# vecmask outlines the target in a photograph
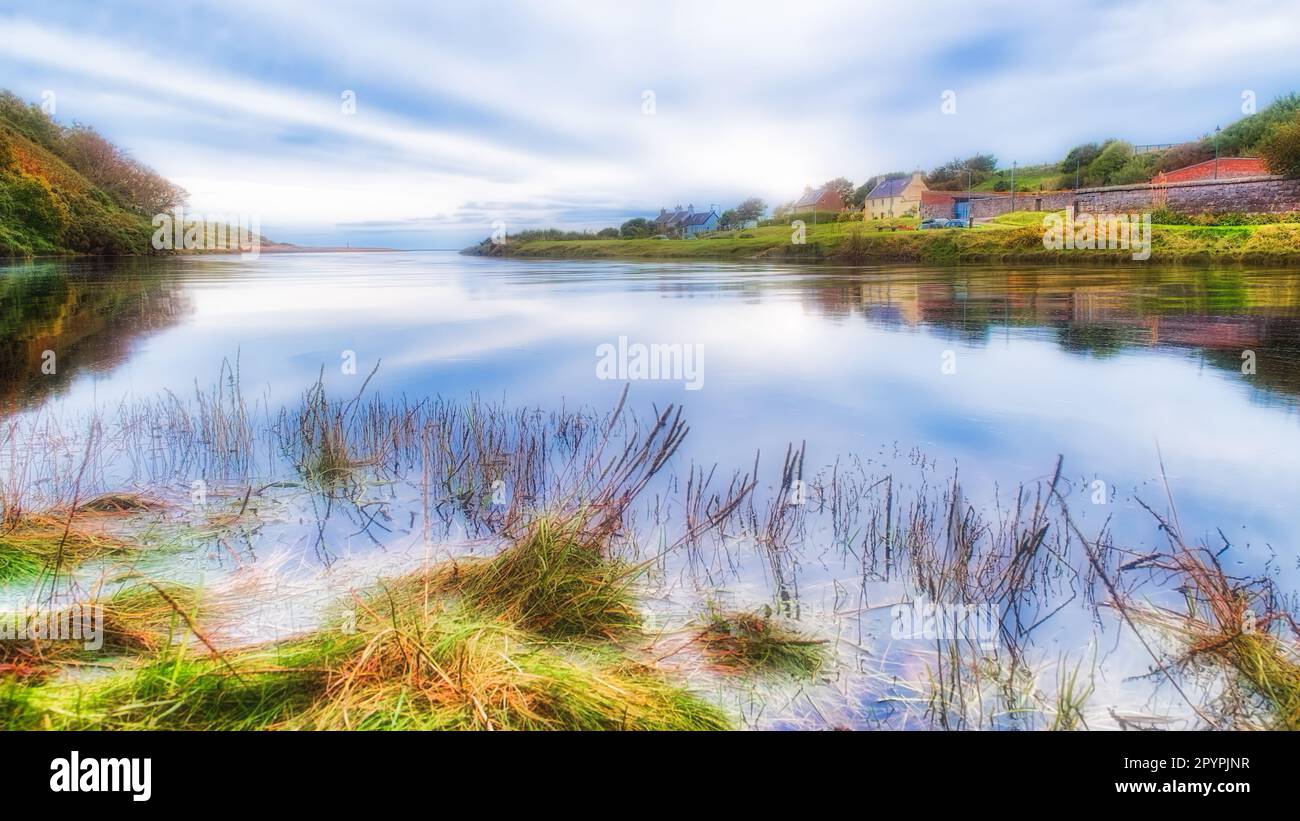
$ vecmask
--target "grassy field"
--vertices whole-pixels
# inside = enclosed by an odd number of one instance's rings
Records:
[[[1075,250],[1050,250],[1043,245],[1043,212],[1013,212],[971,229],[881,230],[888,225],[916,226],[917,220],[839,222],[807,226],[806,243],[794,244],[790,226],[774,226],[741,231],[719,232],[694,240],[594,240],[530,241],[493,246],[486,244],[467,249],[466,253],[497,256],[580,259],[584,258],[815,261],[857,264],[884,262],[911,262],[929,264],[964,262],[996,262],[1133,263],[1133,251],[1121,249]],[[1300,223],[1249,226],[1212,226],[1152,225],[1151,262],[1238,262],[1300,265]]]
[[[1015,177],[1017,191],[1036,191],[1041,189],[1054,190],[1061,175],[1054,164],[1036,166],[1027,166],[1016,170]],[[1000,181],[1005,184],[1001,190],[1010,191],[1011,169],[1002,169],[971,188],[979,192],[990,192],[999,190],[997,186]]]

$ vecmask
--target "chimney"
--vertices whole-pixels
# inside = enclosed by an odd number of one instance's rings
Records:
[[[688,204],[687,209],[688,213],[692,213],[694,212],[693,205],[694,204]]]

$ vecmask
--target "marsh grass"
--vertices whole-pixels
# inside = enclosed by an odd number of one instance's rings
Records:
[[[196,624],[210,609],[197,587],[174,582],[161,582],[142,580],[129,583],[112,593],[103,604],[104,647],[106,652],[121,651],[155,651],[189,637]]]
[[[1152,558],[1148,564],[1175,573],[1185,598],[1185,611],[1127,604],[1138,622],[1152,625],[1179,639],[1183,649],[1174,660],[1176,665],[1186,668],[1207,664],[1224,670],[1267,708],[1267,727],[1300,731],[1300,631],[1287,613],[1276,606],[1272,585],[1266,579],[1240,579],[1229,576],[1209,548],[1188,546],[1182,539],[1176,525],[1158,517],[1174,548],[1169,554]]]
[[[495,614],[480,613],[464,599],[435,595],[427,571],[381,584],[355,597],[351,618],[338,620],[315,632],[283,643],[227,652],[198,654],[186,646],[165,646],[148,662],[90,682],[54,681],[21,687],[0,682],[0,717],[9,728],[182,729],[227,730],[245,729],[716,730],[730,727],[725,714],[649,668],[601,642],[558,641],[524,630]],[[161,626],[163,608],[149,596],[137,604],[133,594],[121,611],[131,614],[136,631]]]
[[[164,506],[162,502],[137,493],[120,492],[102,494],[78,506],[76,512],[86,514],[97,514],[106,516],[123,515],[132,515],[163,510]]]
[[[391,586],[361,605],[363,612],[358,621],[359,649],[332,673],[322,697],[291,722],[291,726],[316,729],[561,729],[566,730],[633,729],[651,730],[724,729],[729,725],[723,714],[645,666],[624,658],[608,646],[554,642],[531,634],[498,618],[486,617],[466,607],[434,599],[426,601],[418,587],[405,586],[406,594],[397,599]]]
[[[522,537],[491,558],[458,560],[434,569],[426,578],[413,578],[407,583],[426,584],[438,594],[455,593],[477,610],[538,634],[556,638],[613,638],[639,625],[640,617],[630,588],[640,570],[602,554],[602,546],[587,534],[583,517],[572,516],[567,518],[542,517],[533,522]]]
[[[191,637],[200,616],[209,610],[198,589],[175,582],[157,582],[149,580],[133,580],[104,596],[96,592],[75,608],[65,604],[56,608],[51,621],[67,625],[79,620],[84,637],[12,638],[0,640],[0,676],[30,679],[43,679],[57,674],[64,665],[77,665],[122,655],[148,654]],[[86,643],[96,626],[101,630],[102,645],[88,650]],[[98,609],[102,621],[95,623],[92,609]],[[13,614],[0,613],[0,618],[12,618]]]
[[[41,577],[45,572],[58,573],[90,560],[129,553],[133,548],[130,542],[97,528],[84,527],[66,517],[57,519],[54,515],[36,514],[25,517],[12,527],[0,533],[0,582]]]
[[[254,530],[262,491],[291,486],[301,496],[356,494],[392,480],[419,494],[425,539],[434,522],[505,545],[496,555],[431,566],[367,593],[359,632],[320,631],[272,646],[217,651],[194,636],[209,604],[181,586],[129,587],[105,601],[114,652],[134,656],[102,681],[77,683],[75,700],[58,667],[77,661],[29,648],[0,661],[12,681],[39,682],[3,709],[86,726],[271,727],[572,727],[655,726],[648,704],[686,726],[710,725],[716,713],[621,652],[638,638],[636,587],[642,572],[685,543],[692,566],[711,574],[731,560],[725,543],[754,545],[768,561],[781,613],[798,616],[798,548],[817,544],[821,515],[830,516],[830,544],[867,579],[897,582],[937,603],[993,605],[999,618],[996,650],[970,636],[937,649],[911,691],[934,725],[954,729],[1047,723],[1060,730],[1082,726],[1091,687],[1058,670],[1056,692],[1043,696],[1024,654],[1034,632],[1074,599],[1095,607],[1101,579],[1122,560],[1104,535],[1090,540],[1070,525],[1058,486],[1061,470],[989,508],[969,504],[955,471],[946,485],[934,486],[921,459],[922,484],[909,499],[906,482],[842,465],[804,481],[804,446],[790,444],[768,499],[756,500],[757,468],[714,486],[712,469],[691,465],[684,484],[675,476],[645,492],[677,451],[688,429],[674,405],[640,423],[621,401],[612,412],[513,409],[478,400],[332,400],[318,381],[298,405],[262,422],[246,409],[233,368],[211,394],[196,393],[197,409],[177,402],[126,408],[118,419],[92,422],[80,470],[75,460],[80,441],[51,427],[58,444],[4,453],[11,465],[0,481],[0,581],[33,579],[103,557],[146,558],[173,543],[190,547],[244,521]],[[1284,614],[1262,590],[1225,576],[1212,558],[1180,545],[1143,566],[1171,572],[1190,594],[1188,612],[1157,611],[1149,619],[1184,639],[1184,662],[1219,664],[1270,707],[1279,727],[1300,724],[1300,677]],[[700,644],[720,667],[744,673],[772,670],[815,677],[829,649],[790,630],[772,614],[712,613]],[[145,454],[149,443],[162,457],[136,463],[150,475],[241,475],[229,488],[239,511],[209,515],[203,526],[160,521],[141,531],[138,521],[166,510],[156,498],[126,492],[96,495],[114,458],[108,450]],[[722,534],[709,558],[693,539],[710,531]],[[623,719],[612,718],[615,690],[626,694]],[[393,521],[384,511],[361,517],[362,526]],[[247,475],[265,457],[267,485]],[[635,534],[655,533],[648,560]],[[498,484],[509,490],[503,503],[491,498]],[[1238,628],[1258,614],[1260,630]],[[674,543],[667,523],[686,532]],[[1107,588],[1122,603],[1123,589]]]
[[[1072,731],[1080,729],[1088,729],[1085,713],[1087,704],[1095,690],[1095,685],[1090,681],[1085,683],[1080,681],[1081,663],[1065,673],[1063,660],[1057,665],[1058,677],[1055,699],[1055,709],[1049,729],[1053,731]]]
[[[282,436],[300,475],[312,485],[327,490],[344,487],[354,472],[372,463],[353,454],[352,403],[342,403],[331,400],[324,389],[323,377],[305,393],[301,408],[292,417],[282,416]]]
[[[700,637],[701,644],[707,656],[722,667],[735,670],[780,672],[797,678],[815,677],[829,661],[828,641],[809,638],[784,624],[782,620],[774,617],[769,607],[765,613],[711,611],[707,616],[706,626]]]

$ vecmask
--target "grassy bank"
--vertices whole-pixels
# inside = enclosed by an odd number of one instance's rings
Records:
[[[794,244],[790,226],[771,226],[742,231],[718,232],[695,240],[536,240],[496,245],[487,243],[465,250],[469,254],[528,258],[805,261],[859,264],[890,262],[945,264],[968,262],[1027,262],[1083,264],[1122,264],[1134,262],[1131,250],[1053,250],[1043,247],[1043,212],[1015,212],[971,229],[887,230],[887,224],[915,226],[917,220],[842,222],[806,226],[806,243]],[[1217,262],[1265,263],[1287,265],[1300,264],[1300,224],[1283,223],[1266,225],[1206,226],[1152,224],[1150,262],[1176,263]]]

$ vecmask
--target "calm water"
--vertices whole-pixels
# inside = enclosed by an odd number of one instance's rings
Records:
[[[237,361],[244,391],[272,405],[295,402],[322,371],[331,391],[353,394],[377,364],[372,393],[456,397],[477,394],[514,405],[610,407],[625,383],[597,378],[597,347],[608,343],[683,343],[703,359],[697,391],[674,379],[633,381],[628,402],[640,409],[681,402],[692,429],[680,458],[746,470],[759,450],[770,477],[789,443],[807,442],[807,465],[817,468],[855,457],[888,471],[925,464],[940,478],[960,469],[965,497],[976,506],[994,505],[997,493],[1046,477],[1062,455],[1077,517],[1090,529],[1110,518],[1112,532],[1135,551],[1164,544],[1138,499],[1166,508],[1161,459],[1185,534],[1221,544],[1220,529],[1233,546],[1223,558],[1228,568],[1273,575],[1288,594],[1300,586],[1294,534],[1300,524],[1300,274],[1285,271],[1173,269],[845,268],[747,265],[488,260],[443,253],[268,255],[254,261],[206,258],[117,262],[41,262],[0,266],[0,407],[6,415],[76,412],[213,385],[224,361]],[[840,610],[845,587],[861,583],[857,569],[819,559],[815,547],[799,566],[808,619]],[[866,723],[880,705],[841,683],[830,688],[848,699],[835,723]],[[1044,656],[1080,649],[1096,638],[1077,632],[1081,620],[1042,644]],[[1121,674],[1145,671],[1138,659],[1114,663],[1102,703],[1123,705]],[[737,581],[736,594],[759,603],[773,594],[760,572]],[[57,374],[41,373],[46,350],[57,352]],[[1160,710],[1144,692],[1127,704]],[[821,712],[789,706],[790,721]],[[1099,480],[1107,503],[1090,503]],[[354,354],[357,374],[340,372]]]

